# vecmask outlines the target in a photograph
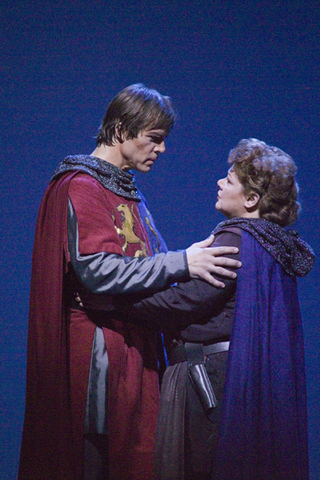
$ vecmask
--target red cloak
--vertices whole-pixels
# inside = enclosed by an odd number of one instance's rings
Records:
[[[84,188],[93,188],[89,194],[100,196],[102,188],[106,204],[88,202],[83,213],[99,226],[107,208],[107,196],[118,199],[119,203],[134,204],[105,189],[90,176],[76,172],[66,174],[51,182],[46,192],[39,211],[36,230],[33,257],[30,303],[27,373],[26,408],[18,480],[80,480],[83,475],[83,432],[88,378],[92,343],[95,327],[94,318],[89,318],[85,312],[72,311],[68,308],[64,281],[69,261],[67,230],[67,203],[71,181],[78,175],[77,180],[82,179]],[[110,479],[119,480],[124,479],[151,480],[152,474],[155,428],[158,409],[158,378],[156,368],[156,356],[154,350],[153,333],[115,320],[110,328],[103,328],[109,359],[109,395],[108,416],[110,468]],[[149,256],[150,249],[143,225],[139,223],[138,209],[136,208],[135,220],[137,229],[142,233]],[[105,251],[124,254],[119,245]],[[125,252],[134,256],[134,250],[142,247],[138,245]],[[113,243],[107,238],[105,248]],[[88,241],[89,249],[97,248]]]

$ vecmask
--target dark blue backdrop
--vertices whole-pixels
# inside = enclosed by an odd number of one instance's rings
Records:
[[[293,156],[298,165],[303,211],[296,228],[319,254],[319,175],[318,171],[319,141],[320,15],[318,2],[296,1],[162,0],[119,1],[33,0],[1,0],[1,154],[2,201],[1,216],[2,263],[1,284],[1,417],[0,421],[1,451],[0,477],[9,480],[16,478],[24,405],[28,302],[32,246],[36,215],[44,191],[55,166],[69,153],[90,153],[94,148],[94,136],[109,100],[122,88],[132,83],[141,82],[171,96],[179,115],[179,120],[167,143],[167,150],[149,175],[138,175],[139,186],[147,198],[158,225],[171,249],[184,248],[194,241],[206,237],[216,223],[222,219],[215,211],[216,182],[226,171],[226,159],[229,151],[241,138],[253,136],[281,148]],[[319,334],[317,302],[319,291],[319,272],[317,264],[311,274],[299,282],[304,321],[307,367],[311,480],[318,480],[320,470],[319,447]]]

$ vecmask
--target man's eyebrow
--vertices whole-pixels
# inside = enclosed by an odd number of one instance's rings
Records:
[[[165,130],[164,130],[160,128],[155,128],[148,130],[147,128],[147,132],[151,133],[152,132],[160,134],[164,134],[166,133]]]
[[[149,131],[148,133],[151,135],[155,136],[164,137],[166,136],[165,132],[157,131]]]

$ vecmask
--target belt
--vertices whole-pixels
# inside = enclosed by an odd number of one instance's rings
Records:
[[[172,365],[188,360],[186,349],[184,344],[179,345],[169,352],[168,356],[169,364]],[[230,342],[228,341],[221,342],[215,343],[208,345],[203,345],[203,355],[205,356],[222,352],[229,350],[229,346]]]

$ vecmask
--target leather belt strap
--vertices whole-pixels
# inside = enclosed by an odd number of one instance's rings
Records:
[[[176,347],[170,352],[168,356],[169,364],[172,365],[188,360],[185,345],[182,344]],[[230,341],[224,341],[222,342],[215,343],[208,345],[203,345],[203,355],[205,356],[222,352],[229,350]],[[201,344],[188,344],[191,345],[196,345],[201,346]]]

